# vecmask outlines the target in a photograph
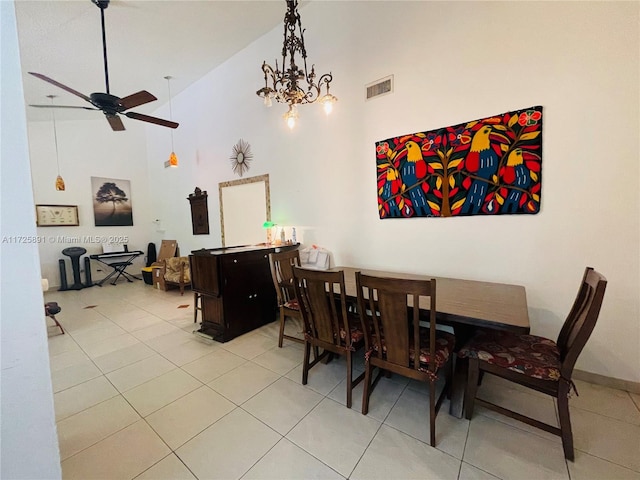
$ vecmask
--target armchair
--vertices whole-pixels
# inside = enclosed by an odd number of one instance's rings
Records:
[[[162,261],[160,267],[155,270],[156,275],[155,282],[160,289],[167,290],[172,286],[176,286],[180,288],[181,295],[184,295],[184,290],[185,286],[190,287],[191,283],[189,257],[172,257]]]

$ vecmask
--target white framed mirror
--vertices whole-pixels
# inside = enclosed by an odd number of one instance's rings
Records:
[[[269,174],[219,183],[219,197],[222,247],[226,247],[258,244],[266,242],[266,233],[263,227],[264,222],[271,221],[269,179]]]

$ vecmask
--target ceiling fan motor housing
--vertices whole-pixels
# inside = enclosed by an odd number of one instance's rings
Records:
[[[104,93],[91,93],[90,96],[90,102],[95,106],[101,110],[106,114],[114,115],[121,112],[125,110],[125,108],[121,103],[121,99],[118,97],[110,94]]]
[[[93,0],[91,1],[99,7],[99,8],[103,9],[103,10],[107,8],[110,2],[110,0]]]

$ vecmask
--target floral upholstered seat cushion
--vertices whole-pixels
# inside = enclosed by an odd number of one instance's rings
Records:
[[[539,379],[557,381],[560,377],[560,354],[556,343],[549,339],[533,335],[519,335],[499,331],[478,334],[457,354],[462,358],[468,357],[473,358]]]
[[[364,336],[364,332],[359,327],[352,326],[350,329],[350,336],[352,344],[358,343],[363,340]],[[345,341],[346,335],[346,331],[343,326],[340,329],[340,338]]]
[[[285,302],[283,306],[286,308],[294,310],[300,310],[299,304],[297,299],[293,299],[286,302]]]
[[[435,363],[436,368],[440,368],[447,363],[455,346],[455,336],[447,332],[436,330]],[[420,328],[420,354],[419,358],[420,362],[423,366],[428,367],[430,362],[430,346],[429,329],[425,328]],[[413,362],[415,356],[414,354],[414,350],[411,340],[410,345],[410,358]]]
[[[346,344],[347,347],[354,346],[359,343],[364,339],[364,332],[359,327],[351,326],[350,329],[350,336],[351,342],[348,344]],[[340,338],[344,344],[347,337],[345,328],[341,325],[339,332]],[[334,339],[338,337],[334,332]]]
[[[178,283],[190,283],[190,276],[189,261],[188,257],[171,257],[165,261],[166,267],[164,277],[165,281],[173,282]],[[184,265],[184,278],[181,278],[182,265]]]
[[[454,349],[455,343],[455,336],[447,332],[436,330],[435,363],[436,368],[440,368],[447,363]],[[419,360],[423,368],[428,368],[430,361],[430,346],[429,329],[425,328],[420,328],[420,351]],[[413,344],[413,335],[409,341],[409,356],[412,362],[415,358],[415,350]],[[378,351],[378,343],[374,334],[373,339],[373,350]],[[382,347],[383,355],[386,354],[387,349],[383,335],[382,342]]]

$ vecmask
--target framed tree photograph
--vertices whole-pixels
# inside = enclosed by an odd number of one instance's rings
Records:
[[[94,216],[95,222],[95,226],[132,226],[133,223],[130,180],[114,179],[99,177],[91,177]]]

